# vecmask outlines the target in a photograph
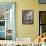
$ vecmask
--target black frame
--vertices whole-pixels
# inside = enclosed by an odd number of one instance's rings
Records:
[[[28,24],[33,24],[34,21],[34,13],[33,10],[22,10],[22,24],[27,24],[28,25]],[[32,20],[30,18],[31,22],[28,23],[24,23],[24,16],[26,16],[26,14],[28,14],[29,12],[32,12]],[[25,14],[25,15],[24,15]]]

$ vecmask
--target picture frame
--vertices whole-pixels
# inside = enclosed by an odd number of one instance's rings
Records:
[[[46,0],[39,0],[39,4],[46,4]]]
[[[34,18],[33,14],[33,10],[22,10],[22,24],[33,24],[33,20]]]

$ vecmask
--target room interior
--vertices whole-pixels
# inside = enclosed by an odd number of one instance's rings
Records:
[[[16,42],[17,44],[20,44],[23,43],[25,41],[25,39],[28,39],[28,41],[32,42],[32,41],[35,42],[35,40],[38,36],[41,35],[42,33],[46,32],[46,21],[45,20],[46,20],[46,16],[43,16],[46,15],[46,2],[45,1],[43,2],[43,0],[41,0],[40,3],[39,0],[4,0],[2,1],[2,0],[0,1],[0,29],[1,31],[0,31],[0,40],[6,40],[7,41],[7,40],[11,40],[11,37],[13,40],[18,40],[18,41],[21,41],[22,40],[23,42],[21,42],[19,43],[19,42]],[[29,23],[28,24],[24,24],[22,23],[22,12],[23,10],[31,10],[33,14],[33,23],[31,23],[29,24]],[[13,8],[14,5],[9,3],[10,3],[14,2],[15,3],[15,7]],[[5,30],[5,28],[6,26],[5,25],[7,25],[7,30]],[[10,22],[10,20],[12,21],[13,25],[11,23],[9,23]],[[1,4],[1,3],[3,3],[3,2],[7,4]],[[9,18],[11,17],[12,19]],[[12,13],[12,11],[14,12]],[[11,16],[9,16],[10,14]],[[12,15],[14,15],[14,17]],[[6,22],[6,20],[8,21]],[[9,27],[8,25],[10,25]],[[14,27],[12,28],[12,26]],[[8,37],[10,37],[9,39]],[[27,44],[28,42],[26,42]],[[6,37],[5,34],[6,34]],[[42,3],[41,2],[42,1]],[[44,20],[42,21],[42,20]],[[5,31],[5,33],[4,32]],[[6,33],[6,32],[8,32]],[[11,33],[9,34],[9,33]],[[33,40],[31,41],[31,40]],[[0,43],[2,43],[0,42]],[[4,42],[4,43],[6,43]],[[8,4],[7,3],[8,3]],[[44,4],[45,3],[45,4]],[[13,10],[14,10],[14,11]],[[14,19],[13,18],[14,18]],[[12,20],[13,19],[13,20]],[[3,30],[3,31],[2,31]],[[2,35],[1,35],[2,34]],[[27,41],[27,40],[26,40]]]

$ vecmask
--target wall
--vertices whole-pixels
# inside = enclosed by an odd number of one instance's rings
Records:
[[[38,35],[39,29],[38,25],[39,27],[38,20],[39,20],[38,15],[38,1],[36,0],[22,0],[18,1],[18,3],[17,8],[18,6],[18,13],[17,11],[18,15],[17,13],[18,16],[16,16],[17,20],[17,37],[19,38],[23,37],[21,38],[26,38],[24,37],[29,38],[36,38]],[[34,23],[29,25],[23,25],[22,22],[22,10],[26,9],[24,10],[28,9],[29,10],[33,10],[34,14]],[[17,2],[16,1],[16,3],[17,3]]]
[[[43,5],[38,3],[38,0],[2,0],[4,1],[1,0],[0,2],[16,2],[16,37],[19,38],[36,38],[38,36],[39,30],[39,10],[46,10],[46,4],[44,5],[43,3]],[[27,10],[25,9],[29,10],[33,10],[34,14],[34,23],[29,25],[23,25],[22,22],[22,10]]]
[[[38,6],[36,5],[37,4],[37,2],[34,2],[34,0],[20,0],[20,1],[18,1],[18,4],[16,8],[19,10],[17,12],[18,13],[16,17],[17,21],[16,23],[17,23],[17,29],[16,30],[17,30],[17,36],[18,38],[25,38],[26,37],[26,38],[35,38],[37,36],[37,32],[38,32],[38,15],[37,15],[38,14],[38,10],[37,9],[38,9]],[[33,10],[34,13],[34,24],[30,24],[30,25],[24,25],[22,24],[22,10],[24,10],[24,9]],[[17,4],[17,1],[16,4]],[[35,3],[36,3],[36,4]],[[36,7],[35,6],[36,6]],[[36,20],[37,19],[37,20]]]
[[[39,30],[38,27],[38,7],[37,0],[36,1],[34,0],[23,0],[25,1],[21,0],[19,1],[18,2],[18,16],[16,17],[17,19],[17,37],[21,38],[19,37],[26,38],[24,37],[29,38],[34,38],[38,36],[38,34],[37,34]],[[28,9],[29,10],[33,10],[34,14],[34,24],[27,25],[23,25],[22,22],[22,10],[26,9],[24,10]],[[16,1],[16,3],[17,3],[17,2]]]

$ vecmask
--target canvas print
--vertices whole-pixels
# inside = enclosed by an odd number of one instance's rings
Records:
[[[33,24],[33,18],[34,20],[33,15],[33,11],[31,10],[22,10],[22,24]]]

